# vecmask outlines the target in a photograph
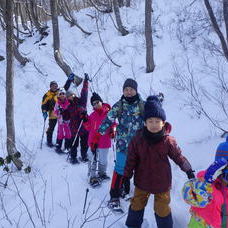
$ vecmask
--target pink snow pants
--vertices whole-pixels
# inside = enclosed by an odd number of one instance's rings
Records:
[[[71,133],[69,125],[69,123],[60,123],[58,124],[57,139],[63,140],[61,139],[70,139],[71,137]]]

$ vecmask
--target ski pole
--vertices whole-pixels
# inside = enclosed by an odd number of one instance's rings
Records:
[[[115,144],[114,146],[115,142],[115,138],[113,141],[112,139],[112,145],[113,155],[114,163],[116,163],[115,152]]]
[[[89,189],[87,187],[86,191],[85,200],[84,201],[83,214],[85,213],[86,204],[87,200],[87,196],[88,196]]]
[[[80,130],[82,126],[83,121],[82,119],[78,128],[78,130],[73,141],[72,146],[73,148],[73,144],[74,145],[77,138]]]
[[[43,140],[44,136],[45,129],[46,119],[44,119],[43,129],[42,134],[41,142],[40,149],[42,149]]]

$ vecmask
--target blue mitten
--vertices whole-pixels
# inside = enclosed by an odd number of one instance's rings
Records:
[[[205,175],[204,177],[207,182],[211,183],[216,180],[218,176],[222,174],[222,170],[228,165],[228,161],[226,159],[222,158],[223,159],[217,160],[210,165],[206,171]]]
[[[74,81],[75,74],[73,73],[71,73],[68,78],[69,81]]]

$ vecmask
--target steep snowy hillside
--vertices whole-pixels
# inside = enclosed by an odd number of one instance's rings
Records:
[[[55,62],[53,55],[52,40],[52,25],[48,22],[50,35],[41,41],[47,45],[34,44],[38,38],[36,34],[32,37],[26,38],[25,42],[20,46],[20,51],[32,61],[22,68],[15,60],[15,82],[14,86],[15,96],[15,123],[17,147],[22,154],[22,159],[32,166],[32,172],[28,176],[18,172],[9,178],[8,188],[4,189],[0,184],[0,204],[2,209],[0,213],[0,221],[1,227],[45,227],[49,228],[82,227],[88,228],[97,227],[123,227],[126,219],[126,212],[122,215],[113,214],[106,208],[106,203],[109,198],[109,190],[110,182],[104,183],[99,189],[90,189],[87,183],[87,164],[72,165],[66,161],[68,155],[59,155],[45,145],[40,149],[43,124],[43,119],[40,107],[42,96],[48,90],[50,81],[56,80],[60,86],[64,84],[66,79],[65,75]],[[86,9],[76,12],[80,25],[93,34],[86,36],[75,27],[71,27],[60,16],[59,21],[61,40],[61,48],[64,58],[76,74],[82,76],[87,72],[92,79],[90,86],[89,99],[93,89],[102,96],[104,101],[113,104],[122,96],[122,86],[125,79],[131,77],[137,80],[139,87],[139,92],[145,100],[149,94],[156,94],[161,91],[165,94],[164,107],[168,120],[172,125],[172,135],[176,138],[185,155],[189,160],[196,171],[207,168],[208,164],[213,160],[216,147],[221,140],[214,131],[204,119],[199,119],[189,115],[189,111],[181,103],[181,95],[167,85],[172,73],[172,54],[179,49],[177,43],[169,37],[168,23],[173,17],[167,5],[162,2],[157,7],[157,15],[160,15],[162,27],[157,26],[159,38],[154,38],[155,46],[155,56],[156,68],[153,74],[145,74],[145,49],[144,26],[144,4],[139,1],[130,9],[121,8],[121,13],[124,24],[131,33],[124,37],[120,36],[114,26],[111,17],[107,14],[100,16],[98,23],[101,39],[113,61],[122,67],[115,67],[106,56],[100,42],[95,19],[90,16],[95,14],[94,9]],[[188,207],[181,198],[181,188],[188,177],[172,162],[173,179],[172,198],[171,204],[175,228],[186,228],[189,218]],[[6,61],[1,61],[0,66],[0,95],[1,99],[0,120],[0,135],[2,147],[0,154],[6,155],[6,150],[4,145],[6,136],[5,115],[5,77]],[[145,227],[156,228],[153,209],[153,197],[151,196],[145,211]],[[0,54],[5,54],[5,33],[0,31]],[[114,164],[113,152],[110,148],[108,173],[111,177]],[[87,188],[89,189],[86,214],[83,214],[84,200]],[[124,207],[127,213],[129,202],[123,202]],[[88,101],[88,113],[93,109]],[[81,87],[72,89],[79,94]],[[4,176],[0,182],[5,182]]]

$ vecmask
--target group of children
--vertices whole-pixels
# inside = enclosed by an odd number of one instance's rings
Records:
[[[108,205],[111,210],[118,210],[120,207],[120,197],[124,197],[129,194],[130,188],[130,178],[134,175],[135,190],[129,208],[126,224],[127,228],[140,228],[143,221],[144,210],[150,195],[154,194],[154,209],[156,222],[158,228],[173,228],[173,223],[170,205],[170,192],[172,179],[171,170],[169,159],[172,159],[186,174],[189,180],[194,180],[195,178],[191,165],[186,158],[182,155],[181,151],[174,138],[170,136],[171,126],[166,120],[166,115],[162,105],[161,99],[157,96],[149,96],[145,103],[141,98],[138,92],[137,83],[134,79],[127,79],[123,85],[123,94],[120,99],[111,108],[109,104],[104,103],[101,97],[97,93],[93,93],[90,100],[94,111],[88,116],[86,110],[88,91],[88,76],[86,75],[83,86],[80,99],[74,93],[67,91],[72,80],[70,76],[65,85],[65,89],[58,89],[55,83],[50,83],[50,89],[43,99],[42,108],[44,118],[47,118],[47,111],[49,111],[49,127],[47,131],[47,144],[52,147],[52,136],[54,127],[58,119],[58,133],[56,150],[61,149],[63,139],[65,139],[65,148],[70,151],[72,162],[77,156],[77,149],[79,142],[79,137],[82,137],[81,144],[81,148],[89,148],[87,153],[81,153],[84,160],[88,160],[88,169],[89,183],[94,187],[100,184],[101,181],[111,179],[106,175],[108,150],[111,146],[111,139],[115,137],[116,143],[116,157],[114,170],[111,183],[110,194],[110,199]],[[222,219],[217,218],[216,224],[205,217],[211,217],[210,212],[215,216],[219,216],[221,206],[225,204],[226,212],[227,185],[227,160],[223,165],[209,167],[207,171],[196,176],[208,182],[210,178],[210,182],[213,186],[213,193],[206,207],[202,208],[197,208],[195,203],[191,209],[192,217],[188,227],[194,228],[216,228],[221,227]],[[228,159],[227,154],[221,149],[217,151],[216,160],[227,159]],[[52,97],[52,103],[47,97]],[[193,188],[192,193],[197,197]],[[52,119],[52,110],[55,118]],[[219,167],[216,171],[215,168]]]

